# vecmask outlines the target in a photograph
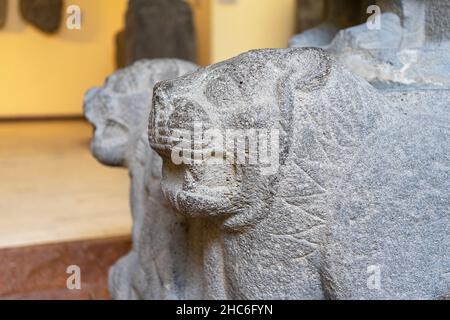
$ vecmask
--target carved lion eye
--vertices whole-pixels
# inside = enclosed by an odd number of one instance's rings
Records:
[[[194,124],[198,124],[202,125],[203,129],[207,129],[210,123],[210,119],[208,115],[199,104],[191,101],[180,100],[174,103],[175,107],[174,111],[171,115],[168,122],[168,127],[176,129],[184,129],[191,130],[194,128]]]
[[[230,77],[224,76],[219,76],[219,77],[209,81],[206,87],[205,94],[209,102],[215,106],[224,108],[228,107],[232,107],[233,102],[239,99],[242,95],[241,89],[239,87],[239,83],[236,83],[236,81]]]

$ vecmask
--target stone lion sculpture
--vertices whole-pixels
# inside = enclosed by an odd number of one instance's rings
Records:
[[[189,228],[197,229],[195,241],[202,250],[201,258],[192,261],[192,269],[199,270],[199,293],[203,298],[262,299],[442,299],[450,292],[450,138],[449,114],[430,114],[425,118],[390,103],[365,81],[344,69],[322,50],[310,49],[269,49],[252,51],[173,80],[163,81],[155,86],[149,125],[149,143],[163,159],[162,190],[174,209],[185,217]],[[251,149],[259,159],[267,153],[278,162],[252,162]],[[218,139],[234,131],[240,133],[223,143]],[[254,149],[253,130],[261,133]],[[237,161],[237,154],[243,151],[246,156]],[[273,165],[276,171],[263,171]]]
[[[131,66],[116,72],[108,78],[103,87],[91,89],[86,95],[84,105],[86,118],[93,124],[95,129],[92,141],[92,154],[104,165],[128,167],[131,180],[130,202],[133,219],[133,247],[131,252],[120,260],[110,271],[110,291],[114,299],[177,299],[182,294],[179,283],[184,274],[184,248],[186,241],[186,230],[183,222],[167,204],[160,191],[160,182],[162,161],[157,154],[150,149],[147,136],[147,126],[153,87],[156,82],[177,77],[196,70],[197,66],[191,63],[174,59],[140,60]]]

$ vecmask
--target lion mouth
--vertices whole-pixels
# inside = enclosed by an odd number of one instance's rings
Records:
[[[192,218],[217,217],[230,215],[232,203],[228,197],[224,196],[222,192],[216,193],[217,190],[202,188],[202,190],[190,191],[183,190],[175,191],[169,191],[165,188],[162,189],[165,196],[174,207],[175,207],[179,213]]]
[[[205,130],[209,128],[211,123],[209,115],[205,111],[200,104],[190,99],[173,99],[167,95],[167,93],[157,88],[153,100],[153,107],[150,114],[149,129],[149,136],[150,146],[156,151],[163,155],[169,155],[174,147],[178,146],[181,142],[184,146],[194,146],[194,141],[190,140],[195,132],[202,134]]]

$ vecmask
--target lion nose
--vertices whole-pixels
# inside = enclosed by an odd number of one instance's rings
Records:
[[[98,95],[100,88],[95,87],[90,89],[86,92],[84,99],[84,102],[87,103],[91,102],[94,98]]]
[[[93,101],[98,97],[100,88],[92,88],[87,91],[84,98],[83,109],[84,109],[84,113],[86,117],[89,121],[92,119],[94,111],[94,105]]]

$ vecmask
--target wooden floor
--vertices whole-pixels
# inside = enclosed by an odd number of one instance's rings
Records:
[[[93,131],[86,122],[79,120],[72,121],[20,122],[0,122],[0,248],[7,248],[72,241],[129,236],[131,227],[128,199],[129,179],[126,169],[109,168],[98,163],[91,155],[89,149],[89,141]]]

